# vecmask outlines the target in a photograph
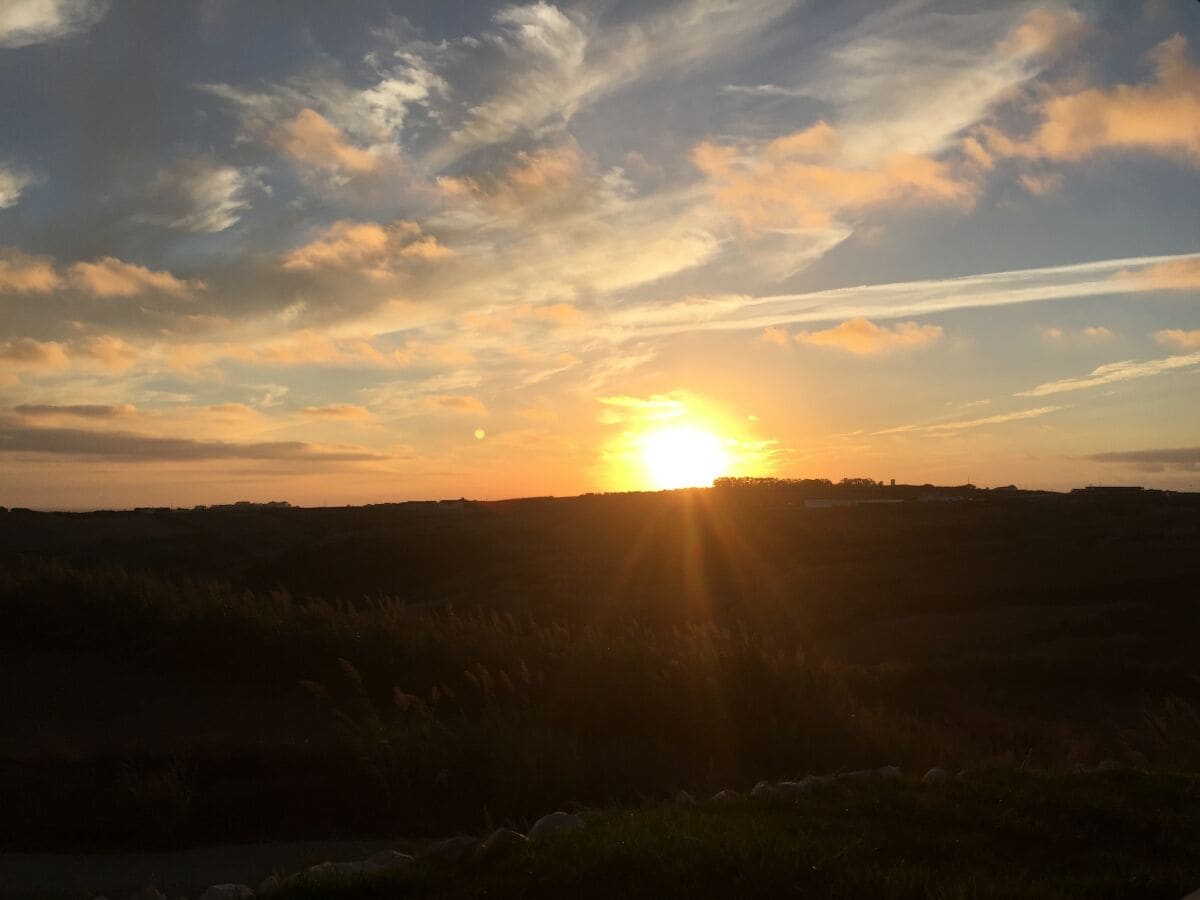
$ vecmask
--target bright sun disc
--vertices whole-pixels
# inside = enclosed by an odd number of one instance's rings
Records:
[[[650,482],[655,489],[673,489],[711,485],[714,479],[726,473],[730,461],[720,439],[710,432],[692,426],[683,426],[651,432],[641,438],[641,458]]]

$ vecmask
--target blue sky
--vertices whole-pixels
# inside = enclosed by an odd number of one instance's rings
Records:
[[[726,472],[1064,487],[1097,481],[1200,490],[1200,6],[1194,3],[878,2],[463,3],[9,0],[0,9],[0,504],[62,507],[214,502],[247,497],[330,504],[464,495],[494,497],[657,486],[643,462],[658,434],[716,439]]]

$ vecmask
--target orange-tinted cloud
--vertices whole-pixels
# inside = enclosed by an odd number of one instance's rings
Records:
[[[314,168],[346,172],[352,174],[362,174],[376,171],[381,163],[381,156],[355,146],[349,142],[343,132],[313,109],[306,108],[279,127],[276,137],[276,144],[282,152],[299,162]]]
[[[1154,334],[1155,340],[1161,344],[1187,350],[1200,350],[1200,329],[1187,330],[1179,329],[1158,330]]]
[[[110,335],[101,335],[86,340],[76,346],[76,354],[94,360],[112,372],[123,372],[133,367],[138,361],[138,352],[135,348],[120,338]]]
[[[880,326],[863,317],[857,317],[825,330],[797,332],[792,338],[800,343],[833,348],[859,355],[875,355],[892,351],[915,349],[930,346],[941,340],[944,334],[943,329],[935,325],[921,325],[912,321],[898,323],[893,327]]]
[[[1027,13],[1018,26],[1000,45],[1001,50],[1012,56],[1038,56],[1053,53],[1080,35],[1085,27],[1084,17],[1075,9],[1035,9]]]
[[[126,297],[155,292],[183,296],[204,287],[203,282],[182,280],[165,271],[156,271],[109,256],[100,258],[92,262],[81,262],[73,264],[68,271],[72,283],[78,288],[99,297]]]
[[[452,201],[467,200],[480,204],[499,214],[509,215],[536,210],[542,212],[548,207],[576,197],[584,186],[585,178],[593,172],[593,163],[575,144],[569,143],[530,152],[520,152],[511,166],[490,174],[440,177],[436,183],[443,196]]]
[[[1146,290],[1200,290],[1200,258],[1191,258],[1154,264],[1139,270],[1123,270],[1114,277],[1133,281]]]
[[[373,277],[383,277],[391,273],[396,265],[403,260],[426,262],[436,261],[453,255],[453,251],[438,242],[435,237],[423,233],[421,227],[415,222],[398,219],[387,225],[349,220],[337,220],[315,240],[288,253],[283,260],[283,268],[295,271],[357,267]]]
[[[851,168],[840,165],[837,159],[838,139],[835,130],[822,121],[806,130],[772,140],[757,152],[706,142],[695,146],[691,162],[707,176],[716,202],[748,231],[796,228],[825,228],[842,214],[891,203],[949,203],[967,207],[974,201],[975,185],[953,172],[946,163],[925,156],[897,153],[872,166]]]
[[[303,409],[302,413],[307,417],[340,421],[363,421],[373,417],[371,412],[361,405],[349,404],[333,404],[322,406],[310,406]]]
[[[9,363],[12,368],[37,370],[41,369],[60,370],[70,367],[70,359],[66,345],[53,341],[40,341],[30,338],[14,338],[0,343],[0,362]]]
[[[440,395],[427,397],[425,401],[427,408],[434,410],[443,410],[458,413],[468,413],[485,414],[487,410],[485,405],[478,397],[463,395]]]
[[[1105,150],[1143,151],[1178,156],[1200,164],[1200,68],[1191,63],[1187,55],[1187,39],[1177,34],[1156,47],[1150,55],[1156,75],[1151,83],[1139,85],[1120,84],[1110,89],[1092,88],[1047,97],[1040,107],[1041,122],[1027,140],[1014,140],[991,128],[978,130],[990,153],[1000,156],[1016,156],[1076,161]]]
[[[62,286],[62,278],[55,269],[53,263],[48,259],[30,256],[15,250],[0,250],[0,293],[46,293]]]

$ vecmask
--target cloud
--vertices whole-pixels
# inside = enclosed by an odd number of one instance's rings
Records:
[[[23,337],[0,342],[0,362],[8,363],[10,367],[25,370],[60,370],[70,367],[70,358],[65,344],[53,341],[40,341],[31,338]]]
[[[1093,88],[1051,95],[1042,101],[1039,113],[1041,121],[1026,140],[1014,140],[991,128],[980,129],[989,151],[997,155],[1077,161],[1102,151],[1140,151],[1169,155],[1200,164],[1200,69],[1187,58],[1187,39],[1178,34],[1157,46],[1150,55],[1154,68],[1154,79],[1150,84],[1135,85],[1119,84],[1109,89]]]
[[[129,404],[113,405],[82,404],[64,405],[40,404],[22,404],[13,407],[13,411],[22,417],[37,418],[63,416],[91,419],[110,419],[126,416],[135,412],[135,408]]]
[[[127,432],[60,428],[33,428],[18,424],[0,422],[0,453],[28,453],[134,462],[166,461],[181,462],[230,459],[329,462],[349,462],[379,460],[381,455],[357,449],[325,449],[299,441],[242,443],[153,436]]]
[[[841,140],[833,127],[821,121],[806,129],[774,139],[760,147],[744,147],[702,142],[693,149],[691,161],[707,178],[716,203],[750,232],[775,229],[826,228],[844,215],[884,204],[915,203],[941,203],[966,207],[973,203],[977,187],[943,162],[920,155],[895,153],[872,165],[848,166],[841,164]]]
[[[1115,338],[1116,334],[1110,329],[1104,326],[1087,326],[1074,333],[1066,331],[1062,328],[1056,326],[1043,329],[1042,335],[1045,340],[1056,342],[1065,340],[1074,339],[1097,343],[1107,342]]]
[[[681,417],[688,413],[688,404],[683,395],[673,394],[656,394],[646,398],[627,395],[618,395],[598,397],[597,401],[606,407],[599,416],[599,421],[603,424],[616,424],[630,420],[643,421],[657,421]]]
[[[594,186],[586,182],[594,176],[594,164],[574,142],[561,145],[518,153],[512,165],[491,174],[440,177],[437,182],[440,192],[451,203],[464,200],[471,201],[494,213],[505,216],[521,215],[542,217],[556,212],[574,212],[595,194]]]
[[[406,261],[433,262],[452,256],[453,251],[441,244],[435,236],[424,234],[418,223],[398,219],[387,225],[349,220],[334,221],[317,239],[286,254],[282,263],[284,268],[295,271],[355,267],[374,277],[382,277],[392,273],[398,265]]]
[[[975,309],[1056,300],[1137,293],[1141,288],[1133,279],[1113,277],[1121,271],[1175,261],[1200,259],[1200,253],[1173,257],[1148,257],[1117,259],[988,273],[951,278],[863,285],[801,293],[752,296],[735,294],[689,298],[687,302],[639,307],[627,314],[615,313],[608,316],[614,327],[631,334],[658,335],[697,330],[757,330],[790,322],[819,322],[845,318],[897,319],[959,309]]]
[[[122,339],[112,335],[101,335],[85,339],[73,345],[74,355],[97,361],[107,370],[118,373],[125,372],[137,364],[139,357],[137,349]]]
[[[381,166],[382,158],[379,154],[350,144],[342,131],[313,109],[306,108],[299,111],[294,117],[280,125],[274,136],[274,143],[281,152],[300,164],[329,172],[357,175],[374,172]]]
[[[767,326],[758,337],[761,342],[781,347],[785,347],[790,344],[791,338],[786,330],[772,326]]]
[[[63,281],[55,268],[52,261],[44,257],[31,256],[15,250],[0,248],[0,293],[47,293],[60,287]]]
[[[1153,335],[1156,341],[1161,344],[1175,347],[1184,350],[1200,350],[1200,329],[1187,330],[1179,329],[1167,329],[1156,331]]]
[[[736,53],[750,36],[763,31],[792,5],[792,0],[750,0],[737,4],[684,0],[661,12],[634,18],[623,25],[603,29],[578,8],[567,13],[546,2],[505,6],[493,15],[494,29],[478,38],[472,37],[458,48],[462,74],[479,83],[494,85],[492,92],[471,106],[464,122],[451,136],[451,146],[434,155],[441,163],[470,148],[503,142],[524,132],[536,134],[569,121],[579,109],[629,84],[656,74],[685,70],[720,55]]]
[[[1046,406],[1026,410],[1022,410],[967,420],[959,420],[920,425],[902,425],[874,432],[878,435],[884,435],[919,432],[933,434],[946,434],[993,425],[1038,418],[1068,408],[1063,406]]]
[[[466,395],[438,395],[425,398],[425,406],[431,410],[442,410],[459,413],[487,414],[487,409],[484,403],[477,397]]]
[[[371,412],[361,405],[347,404],[333,404],[324,406],[309,406],[301,410],[302,414],[311,418],[341,421],[360,421],[369,419],[373,417]]]
[[[1000,50],[1018,56],[1038,56],[1057,52],[1080,36],[1086,28],[1086,21],[1080,11],[1070,8],[1037,8],[1029,11],[1015,29],[1000,43]]]
[[[858,317],[821,331],[799,331],[792,338],[799,343],[833,348],[859,355],[875,355],[900,350],[908,350],[931,346],[942,339],[944,332],[939,325],[921,325],[912,321],[898,323],[891,327],[877,325],[864,317]]]
[[[17,204],[26,189],[40,181],[38,177],[26,170],[0,162],[0,209],[8,208]]]
[[[1200,365],[1200,352],[1190,354],[1143,361],[1127,360],[1099,366],[1088,375],[1045,383],[1025,391],[1019,392],[1015,396],[1035,397],[1090,388],[1140,378],[1153,376],[1176,370]]]
[[[236,224],[251,205],[247,195],[252,188],[264,189],[256,176],[233,166],[221,164],[209,158],[180,159],[160,172],[149,189],[150,208],[144,217],[147,221],[194,233],[218,233]]]
[[[1147,290],[1183,291],[1200,290],[1200,256],[1192,255],[1187,257],[1149,265],[1137,270],[1122,270],[1116,273],[1114,277],[1132,282],[1136,288]]]
[[[70,279],[76,287],[97,297],[128,297],[148,293],[164,293],[182,297],[204,288],[204,282],[181,280],[169,272],[152,270],[146,267],[122,261],[109,255],[90,262],[77,262],[68,269]]]
[[[0,47],[17,48],[59,40],[88,30],[103,18],[108,9],[108,0],[6,0],[0,6]]]
[[[1131,465],[1145,472],[1157,472],[1169,469],[1186,472],[1200,472],[1200,446],[1187,448],[1174,448],[1108,452],[1093,454],[1087,457],[1090,461]]]
[[[1020,183],[1029,193],[1039,196],[1055,193],[1061,190],[1064,182],[1063,176],[1058,173],[1048,173],[1038,174],[1026,173],[1019,176]]]

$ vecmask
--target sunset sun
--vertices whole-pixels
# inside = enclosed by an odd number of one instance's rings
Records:
[[[641,461],[651,486],[661,490],[710,485],[714,479],[726,473],[731,461],[720,438],[711,432],[695,426],[678,426],[649,432],[641,440]]]

